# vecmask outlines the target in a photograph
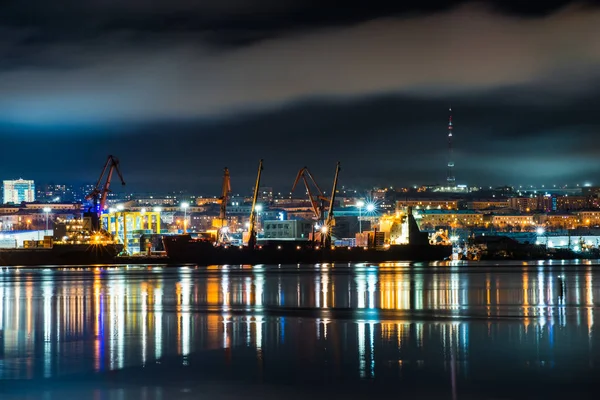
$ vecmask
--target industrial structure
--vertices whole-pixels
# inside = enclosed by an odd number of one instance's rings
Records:
[[[116,171],[121,181],[122,185],[126,185],[119,167],[119,161],[116,157],[109,155],[98,180],[92,191],[84,199],[93,201],[93,213],[96,217],[92,220],[92,226],[97,232],[100,228],[99,217],[105,209],[107,196],[110,191],[111,180],[114,171]],[[102,184],[102,180],[106,174],[106,181]]]
[[[213,226],[218,229],[217,242],[220,244],[229,243],[229,228],[227,224],[227,204],[230,196],[231,190],[230,175],[229,170],[225,166],[224,171],[221,195],[219,199],[220,206],[219,219],[213,219]]]
[[[249,223],[247,235],[247,240],[244,241],[250,249],[254,249],[257,241],[256,224],[256,209],[258,193],[259,192],[261,176],[263,168],[263,161],[262,158],[259,162],[258,172],[253,194],[251,210]]]
[[[449,109],[450,115],[449,114],[448,133],[448,152],[447,175],[447,183],[449,187],[455,187],[456,183],[454,174],[453,145],[453,131],[452,112],[452,108]]]
[[[324,225],[324,213],[325,202],[329,203],[330,199],[326,197],[323,192],[306,166],[299,170],[299,171],[292,187],[291,193],[293,193],[297,185],[301,179],[303,180],[305,187],[314,215],[314,217],[318,224],[322,226]],[[310,183],[314,186],[317,192],[313,194]]]
[[[329,207],[326,220],[322,228],[322,242],[324,247],[329,248],[332,242],[332,230],[335,225],[334,212],[334,203],[337,190],[338,179],[340,170],[340,162],[337,162],[331,194],[329,201]]]
[[[116,242],[123,245],[123,251],[128,254],[143,252],[145,249],[141,248],[141,241],[140,239],[143,234],[160,234],[161,230],[161,225],[160,210],[149,211],[145,210],[139,211],[133,211],[121,209],[109,209],[110,212],[101,214],[101,224],[102,230],[112,235]]]

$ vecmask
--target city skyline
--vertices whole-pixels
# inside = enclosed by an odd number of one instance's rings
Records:
[[[168,3],[68,2],[59,12],[42,2],[35,2],[35,13],[18,1],[9,3],[0,19],[5,56],[0,66],[0,136],[6,149],[0,162],[2,177],[28,176],[43,183],[61,176],[68,182],[94,182],[108,153],[120,157],[128,191],[167,190],[218,193],[223,166],[231,169],[233,190],[243,192],[253,184],[257,160],[265,159],[264,184],[279,188],[291,187],[296,171],[306,164],[325,188],[330,184],[337,160],[342,163],[341,186],[403,186],[443,183],[447,180],[447,138],[448,108],[452,105],[455,134],[452,145],[456,183],[474,186],[585,183],[600,171],[597,156],[599,122],[594,112],[600,105],[599,80],[600,53],[591,38],[600,22],[600,10],[590,2],[555,1],[550,4],[497,1],[468,2],[440,1],[419,5],[354,4],[341,11],[333,2],[274,2],[267,0],[248,2],[195,2],[180,0]]]

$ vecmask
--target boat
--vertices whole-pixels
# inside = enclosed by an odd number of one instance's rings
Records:
[[[390,245],[383,248],[357,247],[323,247],[308,241],[282,240],[259,241],[254,249],[247,246],[219,246],[208,240],[200,238],[192,238],[190,234],[167,236],[163,237],[164,246],[170,263],[191,263],[199,265],[230,264],[298,264],[376,262],[417,261],[432,261],[443,260],[450,256],[452,250],[451,246],[447,246],[423,244],[412,244]]]
[[[0,266],[31,266],[54,265],[82,265],[105,264],[114,263],[118,254],[123,251],[123,244],[110,243],[108,244],[55,244],[51,247],[25,248],[0,249]]]
[[[116,241],[111,235],[104,231],[92,231],[92,218],[87,216],[80,219],[55,221],[53,236],[44,236],[43,240],[27,240],[23,241],[22,247],[18,247],[8,248],[0,248],[0,266],[41,266],[50,265],[54,266],[71,265],[81,265],[110,264],[115,263],[119,254],[123,252],[124,245]]]

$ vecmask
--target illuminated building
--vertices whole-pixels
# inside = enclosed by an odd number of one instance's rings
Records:
[[[455,210],[432,209],[428,210],[415,210],[415,216],[420,222],[420,227],[423,229],[433,229],[438,226],[451,226],[452,228],[463,227],[467,227],[484,226],[484,221],[483,214],[477,211],[467,210]]]
[[[580,225],[580,217],[577,215],[569,213],[550,213],[546,214],[542,214],[538,215],[536,219],[539,224],[545,225],[547,229],[574,229]]]
[[[71,185],[61,184],[46,184],[41,186],[37,185],[36,188],[36,198],[38,201],[49,202],[71,202],[75,201],[75,193]]]
[[[580,222],[582,226],[599,226],[600,224],[600,211],[591,211],[585,210],[587,211],[578,211],[574,213],[578,216],[579,216]]]
[[[5,203],[19,204],[23,202],[31,202],[35,201],[35,185],[33,180],[27,180],[20,179],[16,180],[7,180],[3,181],[3,202]]]
[[[506,208],[510,206],[510,202],[509,199],[488,199],[486,200],[475,200],[467,203],[467,208],[471,210],[482,210],[496,208]]]
[[[397,200],[396,205],[396,210],[401,210],[407,207],[412,207],[416,209],[422,209],[433,208],[453,210],[458,209],[458,200],[445,199],[441,199],[409,198],[404,198],[406,199]]]
[[[259,187],[259,199],[260,199],[265,202],[269,202],[269,203],[273,201],[273,188],[271,187]]]
[[[518,227],[522,229],[529,228],[533,227],[535,225],[534,216],[532,215],[523,215],[520,214],[516,215],[495,215],[491,216],[491,224],[495,227],[502,229],[510,228],[514,228]]]
[[[583,196],[563,196],[557,198],[557,210],[563,211],[576,210],[581,210],[590,207],[590,198]]]

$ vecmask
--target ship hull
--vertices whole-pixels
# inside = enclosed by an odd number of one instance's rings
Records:
[[[114,263],[118,254],[123,250],[123,246],[119,244],[101,245],[93,245],[83,244],[81,245],[56,245],[51,248],[11,249],[0,249],[0,266],[31,266],[54,265],[76,265],[107,264]]]
[[[273,242],[260,246],[253,250],[243,247],[215,247],[212,243],[192,240],[189,236],[183,235],[179,236],[167,236],[162,239],[170,263],[192,263],[200,265],[229,264],[287,264],[306,263],[311,264],[322,263],[373,262],[424,261],[437,261],[447,259],[452,253],[451,246],[413,245],[393,245],[386,249],[365,249],[361,247],[338,247],[334,249],[322,249],[314,248],[305,242],[291,242],[287,241]]]

